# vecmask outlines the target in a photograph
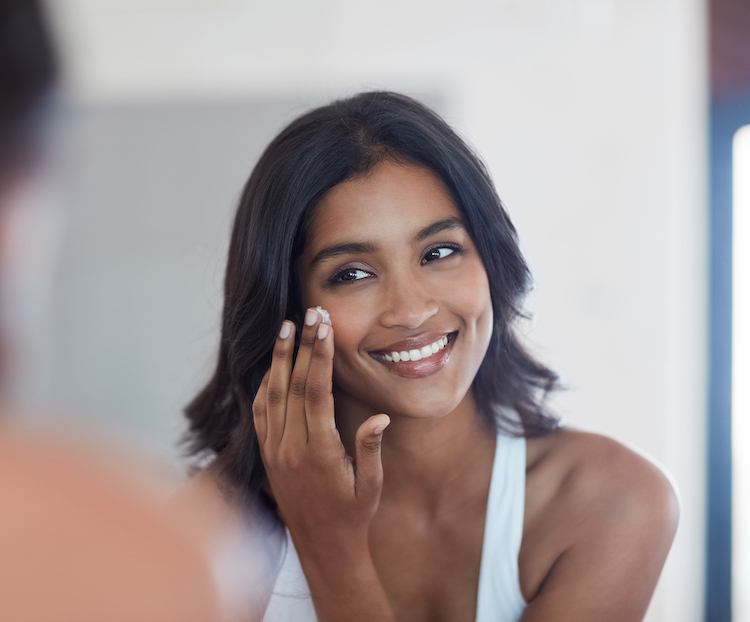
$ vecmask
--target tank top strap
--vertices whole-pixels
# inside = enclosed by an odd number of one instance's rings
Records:
[[[520,588],[518,562],[523,530],[526,475],[526,439],[498,435],[487,505],[478,590],[476,622],[517,622],[526,607]]]

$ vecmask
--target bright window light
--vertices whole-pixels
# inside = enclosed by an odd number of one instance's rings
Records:
[[[733,265],[732,410],[733,490],[732,494],[733,512],[733,622],[750,622],[750,125],[741,128],[736,132],[733,142]]]

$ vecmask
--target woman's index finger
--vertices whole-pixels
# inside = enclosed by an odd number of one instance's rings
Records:
[[[291,321],[285,320],[282,325],[273,350],[272,360],[265,397],[265,406],[267,430],[267,441],[272,444],[278,445],[283,437],[287,412],[287,399],[289,391],[290,377],[294,356],[294,325]]]

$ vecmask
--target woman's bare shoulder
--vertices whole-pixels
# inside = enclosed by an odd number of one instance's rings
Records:
[[[519,565],[524,596],[535,603],[530,609],[528,620],[544,619],[552,611],[564,612],[570,607],[570,619],[603,619],[617,606],[622,611],[632,611],[634,620],[645,611],[675,533],[679,515],[678,497],[670,477],[656,462],[641,453],[605,436],[569,429],[562,429],[543,438],[529,439],[527,446],[527,492],[524,537]],[[580,617],[581,609],[575,605],[576,599],[590,607],[591,617]],[[540,618],[531,615],[538,610]]]
[[[665,516],[677,517],[677,494],[671,478],[663,468],[645,454],[606,436],[568,428],[563,428],[547,436],[527,441],[527,478],[547,480],[547,492],[553,492],[558,499],[565,498],[577,503],[595,504],[603,512],[622,509],[622,504],[627,504],[631,510],[647,510],[651,513],[660,508],[665,511]]]

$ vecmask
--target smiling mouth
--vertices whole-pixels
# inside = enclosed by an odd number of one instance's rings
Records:
[[[419,349],[415,349],[396,351],[389,351],[371,352],[370,356],[381,362],[395,363],[404,362],[414,362],[428,359],[442,350],[456,338],[457,331],[445,335],[436,341],[424,346]]]

